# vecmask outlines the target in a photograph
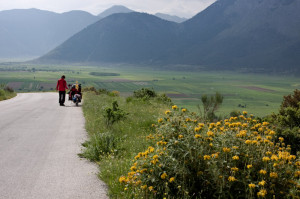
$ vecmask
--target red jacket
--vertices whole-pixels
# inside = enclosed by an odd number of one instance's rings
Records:
[[[61,91],[65,91],[67,88],[68,90],[67,83],[64,79],[59,79],[57,83],[56,90]]]

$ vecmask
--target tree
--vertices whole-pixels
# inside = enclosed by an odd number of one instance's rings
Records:
[[[221,105],[223,102],[224,97],[218,92],[216,92],[216,94],[211,96],[205,95],[207,94],[202,95],[201,99],[203,107],[203,119],[211,121],[215,119],[215,113]],[[199,104],[198,107],[201,115],[202,113],[200,106]]]
[[[293,154],[300,150],[300,90],[296,89],[293,95],[288,95],[283,97],[283,101],[280,107],[279,114],[275,115],[273,115],[274,123],[276,123],[278,134],[285,139],[285,143],[291,145],[292,150]]]

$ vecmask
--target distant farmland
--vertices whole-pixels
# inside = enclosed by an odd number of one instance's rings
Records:
[[[66,75],[66,79],[69,85],[77,81],[84,86],[93,86],[96,88],[102,88],[120,91],[121,95],[128,96],[135,90],[145,87],[152,88],[161,93],[166,93],[178,106],[187,108],[194,111],[198,111],[197,105],[201,103],[201,94],[213,94],[217,91],[221,93],[225,98],[219,113],[227,116],[233,110],[241,111],[244,110],[259,116],[263,116],[277,111],[284,95],[292,93],[294,89],[300,88],[298,79],[290,76],[285,77],[253,74],[245,74],[229,72],[209,72],[205,71],[191,72],[162,71],[145,68],[127,68],[123,66],[118,68],[109,66],[98,67],[88,66],[43,66],[29,65],[20,69],[20,66],[10,66],[8,71],[1,65],[0,83],[4,83],[13,88],[18,92],[26,92],[49,91],[55,90],[57,80],[62,74]]]

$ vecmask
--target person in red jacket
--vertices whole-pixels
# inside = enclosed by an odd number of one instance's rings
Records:
[[[66,91],[67,88],[68,90],[67,83],[65,80],[65,76],[64,75],[60,78],[62,79],[59,79],[57,83],[56,90],[60,91],[59,92],[59,102],[60,106],[64,106]]]

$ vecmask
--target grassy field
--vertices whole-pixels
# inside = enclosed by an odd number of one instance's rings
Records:
[[[144,150],[149,146],[149,142],[146,138],[151,130],[151,125],[156,122],[158,117],[164,113],[164,111],[170,108],[168,105],[156,100],[147,101],[139,100],[132,100],[131,102],[127,102],[124,97],[110,96],[104,94],[100,95],[95,95],[95,93],[85,93],[85,102],[83,105],[83,110],[86,121],[86,129],[89,135],[89,141],[84,144],[82,144],[88,148],[84,151],[83,156],[93,161],[99,162],[100,170],[99,177],[108,185],[110,198],[130,198],[122,191],[124,189],[118,180],[120,176],[127,172],[131,165],[133,157],[139,152]],[[112,107],[113,101],[117,101],[120,109],[126,113],[126,117],[115,123],[111,126],[106,126],[106,109]]]
[[[148,68],[136,68],[124,66],[113,67],[108,65],[99,67],[91,66],[61,66],[55,65],[51,66],[21,65],[0,65],[0,83],[5,83],[12,87],[18,92],[50,91],[55,89],[57,79],[63,74],[66,75],[67,82],[72,84],[77,81],[84,86],[93,86],[97,88],[103,88],[120,91],[122,96],[129,96],[133,91],[143,87],[153,88],[160,93],[166,93],[178,106],[187,108],[194,111],[198,111],[197,105],[201,103],[201,94],[213,94],[218,91],[225,96],[223,104],[218,114],[227,115],[234,110],[240,111],[245,110],[258,116],[264,116],[273,112],[277,112],[283,96],[292,93],[294,89],[300,88],[300,84],[299,79],[289,76],[281,76],[239,73],[218,71],[211,72],[203,71],[190,72],[180,71],[164,71]]]

